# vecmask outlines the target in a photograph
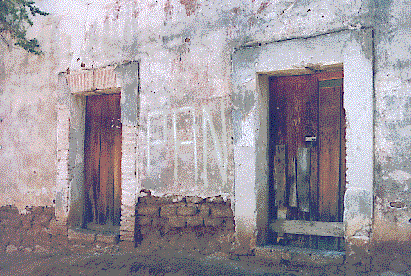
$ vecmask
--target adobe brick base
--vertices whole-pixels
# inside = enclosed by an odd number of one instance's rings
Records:
[[[179,250],[194,251],[203,254],[210,254],[217,251],[222,252],[231,252],[234,244],[234,218],[229,201],[224,201],[223,197],[213,197],[204,199],[199,197],[187,197],[177,196],[159,197],[148,195],[139,199],[136,211],[136,243],[138,248],[145,251],[166,250]]]
[[[21,215],[16,206],[6,206],[0,207],[0,252],[24,251],[29,252],[51,252],[60,250],[69,250],[75,247],[87,248],[97,245],[103,247],[109,245],[117,244],[121,247],[132,249],[136,244],[140,251],[154,251],[160,249],[165,249],[193,251],[208,255],[215,252],[231,252],[234,244],[234,219],[229,201],[224,201],[222,197],[207,198],[174,196],[164,197],[146,196],[139,199],[136,211],[136,223],[133,217],[129,217],[127,221],[123,218],[119,235],[112,235],[79,229],[68,229],[66,222],[56,220],[54,207],[27,207]]]
[[[134,243],[119,241],[119,236],[105,233],[86,233],[83,231],[77,231],[72,229],[68,229],[65,221],[57,221],[55,217],[55,207],[27,207],[21,215],[16,206],[2,206],[0,209],[0,252],[13,252],[17,251],[41,253],[45,252],[66,251],[72,250],[75,248],[90,248],[96,246],[104,247],[109,245],[118,244],[118,246],[130,249],[134,248]]]
[[[67,247],[68,243],[67,236],[67,230],[65,225],[58,223],[55,219],[53,207],[27,207],[21,215],[16,206],[2,206],[0,209],[0,251],[13,252],[13,251],[40,252],[49,251],[53,248],[62,248]]]

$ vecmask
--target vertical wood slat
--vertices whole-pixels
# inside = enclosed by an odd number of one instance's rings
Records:
[[[94,213],[95,207],[93,195],[90,190],[93,189],[93,174],[92,176],[93,169],[92,156],[95,151],[91,151],[91,140],[92,142],[91,133],[92,129],[90,121],[92,114],[90,108],[90,99],[88,96],[86,99],[85,130],[85,142],[84,147],[85,161],[84,159],[85,167],[85,172],[84,195],[85,199],[84,206],[84,211],[83,228],[88,222],[92,221],[95,215]]]
[[[109,125],[111,120],[109,112],[109,104],[107,96],[108,95],[96,96],[103,102],[101,112],[101,116],[102,120],[101,125],[102,129],[101,136],[101,141],[100,172],[100,182],[99,205],[99,211],[100,213],[99,224],[105,224],[108,214],[109,194],[108,194],[110,187],[109,183],[110,169],[110,138]]]
[[[343,221],[344,205],[344,199],[346,179],[346,143],[345,139],[346,135],[346,126],[345,113],[343,105],[343,84],[341,84],[340,88],[340,103],[341,101],[340,110],[340,124],[341,128],[340,139],[340,177],[339,198],[339,202],[338,221]],[[345,246],[342,237],[339,240],[339,250],[344,250]]]
[[[115,149],[114,145],[115,143],[116,129],[115,131],[116,120],[115,116],[117,107],[116,106],[116,95],[106,95],[108,98],[107,102],[109,103],[108,109],[109,113],[110,122],[107,126],[107,131],[109,132],[107,136],[109,138],[108,142],[109,146],[108,148],[109,156],[109,162],[108,160],[109,165],[108,169],[109,173],[108,181],[107,194],[107,219],[112,225],[114,221],[114,165],[115,167],[114,161],[114,157],[113,153]]]
[[[305,212],[310,212],[310,167],[311,163],[310,152],[310,148],[301,147],[297,149],[297,184],[298,204],[299,210]]]
[[[318,217],[318,141],[319,137],[318,132],[318,110],[319,106],[318,89],[318,82],[317,77],[313,76],[310,83],[311,84],[309,88],[310,90],[306,104],[304,121],[305,123],[305,130],[306,136],[316,137],[316,141],[310,144],[310,191],[310,211],[309,216],[307,219],[311,221],[317,221]],[[309,236],[309,247],[317,249],[318,238],[317,236]]]
[[[319,119],[320,139],[319,143],[320,155],[320,164],[319,168],[320,180],[319,184],[320,186],[320,195],[319,213],[321,221],[336,221],[338,218],[339,181],[340,147],[340,93],[333,88],[321,88],[319,91],[320,114]]]
[[[297,208],[298,205],[297,200],[297,167],[296,162],[298,161],[294,158],[293,157],[291,164],[291,170],[289,171],[290,187],[289,206],[293,208]]]
[[[274,122],[276,130],[275,137],[275,143],[274,162],[273,166],[274,178],[276,188],[275,193],[275,206],[280,207],[284,207],[285,203],[286,187],[286,158],[288,149],[285,144],[287,132],[285,122],[286,111],[287,105],[286,96],[282,93],[274,93],[274,113],[275,115]],[[281,91],[283,84],[280,79],[276,79],[276,80],[273,84],[274,86],[278,86]]]
[[[284,122],[286,126],[286,134],[287,140],[285,144],[287,145],[287,162],[286,166],[287,174],[286,195],[288,199],[290,194],[291,181],[293,177],[294,172],[291,171],[295,168],[295,164],[291,164],[296,160],[296,155],[297,149],[299,145],[300,127],[301,124],[299,98],[300,91],[299,90],[300,83],[302,80],[300,75],[296,77],[289,77],[279,78],[283,81],[281,93],[283,93],[285,98],[287,102],[286,107],[286,121]],[[290,210],[289,219],[298,219],[300,218],[295,216],[294,210]],[[297,195],[297,203],[298,201],[298,193]]]
[[[285,145],[277,145],[275,149],[274,164],[274,176],[276,188],[276,196],[275,198],[276,206],[285,206],[285,198],[286,176],[286,151],[287,149]]]
[[[96,159],[95,165],[96,165],[94,172],[94,176],[93,187],[94,209],[95,217],[94,221],[97,223],[101,220],[102,216],[101,211],[101,187],[100,183],[101,165],[101,157],[102,153],[101,144],[101,134],[103,130],[101,126],[102,122],[101,114],[101,110],[103,107],[103,103],[97,98],[92,98],[93,100],[91,101],[93,113],[95,114],[95,119],[92,119],[92,123],[94,131],[92,134],[92,143],[98,151],[98,156],[96,151],[95,159]]]
[[[114,165],[114,216],[113,225],[120,225],[121,209],[121,158],[122,150],[121,152],[122,138],[121,111],[120,106],[120,94],[115,96],[115,113],[113,114],[116,121],[115,126],[113,129],[115,134],[114,141],[113,153],[112,153]]]
[[[269,163],[268,161],[269,175],[269,215],[268,213],[269,223],[271,223],[277,216],[277,210],[275,204],[275,184],[274,167],[275,145],[277,141],[277,125],[276,121],[278,116],[277,107],[277,96],[276,89],[277,81],[276,83],[277,78],[271,77],[269,80],[269,112],[268,116],[269,120],[269,126],[268,155]],[[277,235],[271,228],[269,228],[268,235],[267,243],[273,243],[276,241]]]
[[[100,111],[102,107],[101,103],[96,97],[87,97],[86,120],[85,154],[85,169],[86,195],[88,198],[89,202],[86,202],[86,208],[90,208],[85,213],[90,215],[93,217],[87,218],[87,223],[92,221],[97,222],[100,216],[99,209],[100,204],[99,201],[100,186],[99,188],[100,176],[100,145],[101,127],[100,129],[101,121],[101,116]]]
[[[311,153],[310,154],[311,160],[310,185],[310,201],[311,205],[310,212],[310,216],[309,220],[312,221],[317,221],[318,219],[318,146],[315,146],[310,149]],[[318,237],[314,236],[310,236],[310,247],[316,249],[317,249],[318,245]],[[316,136],[318,140],[318,138],[317,131],[316,132]]]
[[[298,148],[307,148],[306,154],[309,159],[307,161],[309,169],[304,176],[306,181],[299,181],[302,185],[304,182],[304,187],[296,188],[300,190],[298,194],[300,195],[300,203],[305,202],[305,209],[309,211],[309,213],[301,211],[301,206],[299,209],[297,218],[303,220],[310,220],[310,215],[313,210],[315,211],[315,207],[311,201],[311,157],[311,152],[310,148],[316,143],[310,144],[305,141],[306,136],[317,136],[318,123],[318,119],[316,116],[318,108],[318,82],[315,76],[311,75],[303,76],[302,86],[300,86],[298,91],[299,103],[299,110],[300,130],[299,135]],[[312,238],[311,236],[306,235],[300,236],[301,242],[300,242],[304,247],[310,246],[317,237]]]
[[[319,89],[319,124],[320,140],[319,149],[320,153],[319,160],[319,210],[319,217],[321,221],[338,221],[338,217],[339,207],[338,209],[340,186],[340,146],[341,134],[340,130],[341,112],[341,90],[334,87],[323,87]],[[319,240],[319,246],[323,249],[332,249],[338,246],[338,239],[321,237]]]
[[[102,168],[100,176],[100,184],[102,188],[101,192],[102,200],[102,212],[104,215],[104,219],[99,223],[108,223],[111,225],[117,225],[119,222],[119,216],[121,200],[120,192],[120,165],[119,165],[121,158],[121,131],[119,122],[121,114],[119,109],[120,99],[120,94],[113,94],[101,96],[105,103],[105,108],[102,109],[102,116],[104,119],[104,133],[102,133],[102,139],[101,143],[102,153],[101,158]]]

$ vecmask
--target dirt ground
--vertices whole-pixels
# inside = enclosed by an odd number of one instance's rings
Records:
[[[160,276],[215,275],[293,275],[297,276],[338,275],[403,276],[411,276],[411,271],[396,272],[392,271],[378,272],[372,272],[346,271],[340,267],[335,266],[319,267],[298,267],[283,263],[275,263],[250,256],[231,256],[218,253],[207,256],[200,256],[185,252],[156,252],[149,254],[140,252],[136,250],[123,250],[116,246],[110,246],[102,248],[79,248],[75,250],[67,250],[38,253],[20,251],[0,254],[0,275],[7,276],[32,276],[37,275],[48,276],[100,275],[145,275],[149,276],[156,275]]]

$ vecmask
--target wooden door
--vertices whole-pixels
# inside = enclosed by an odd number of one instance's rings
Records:
[[[85,149],[85,226],[95,224],[100,225],[117,226],[120,222],[121,194],[121,126],[120,94],[91,96],[87,97],[86,114]]]
[[[270,79],[270,108],[271,118],[270,127],[273,151],[272,169],[273,175],[272,195],[274,208],[273,222],[270,227],[276,234],[275,242],[295,246],[334,250],[342,249],[343,226],[342,228],[343,198],[345,186],[345,118],[342,105],[343,88],[342,84],[343,76],[342,72],[335,72],[300,76],[274,77]]]

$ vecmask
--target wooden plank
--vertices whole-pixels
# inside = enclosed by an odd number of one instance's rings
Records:
[[[274,167],[275,145],[277,142],[277,119],[278,115],[277,108],[277,96],[278,94],[276,89],[277,83],[277,78],[271,77],[269,80],[269,133],[268,150],[269,165],[268,163],[269,171],[269,220],[270,222],[277,217],[277,210],[275,204],[275,184]],[[275,233],[267,226],[268,230],[268,236],[267,243],[274,243],[277,238],[277,234]]]
[[[108,106],[106,100],[104,96],[101,95],[96,97],[101,103],[100,114],[101,118],[100,127],[100,177],[98,199],[98,224],[105,224],[107,219],[107,193],[109,173],[109,159],[108,141],[107,132],[108,110],[107,111]]]
[[[105,189],[105,194],[103,195],[105,200],[105,205],[103,210],[105,217],[104,223],[108,223],[113,224],[114,220],[114,158],[113,154],[114,150],[115,137],[116,133],[114,129],[116,108],[116,95],[105,95],[101,96],[105,103],[105,108],[101,111],[103,112],[102,116],[105,120],[104,126],[105,130],[102,134],[101,148],[104,149],[104,154],[101,155],[102,170],[101,175],[101,184]]]
[[[291,187],[294,176],[292,175],[294,174],[293,169],[295,169],[295,164],[293,164],[293,160],[295,163],[297,149],[300,145],[301,127],[301,103],[300,90],[303,85],[302,84],[304,80],[300,75],[295,77],[289,77],[283,78],[286,82],[283,87],[284,87],[283,94],[284,92],[287,99],[286,120],[286,125],[287,139],[286,143],[287,147],[287,176],[286,195],[289,199]],[[290,212],[289,219],[298,219],[298,214],[294,210]]]
[[[343,71],[332,71],[330,72],[323,72],[315,74],[315,77],[317,77],[319,81],[329,80],[334,79],[340,79],[344,77]]]
[[[309,137],[318,139],[318,79],[312,75],[307,77],[307,82],[304,88],[305,90],[304,100],[302,104],[303,114],[302,112],[303,141],[305,147],[309,147],[310,149],[309,153],[310,157],[309,164],[310,167],[308,183],[308,188],[309,192],[307,200],[309,201],[309,213],[304,213],[300,215],[299,219],[311,221],[316,221],[315,215],[317,211],[316,201],[312,201],[313,197],[317,194],[317,188],[318,184],[315,178],[312,178],[313,173],[315,177],[318,166],[312,162],[314,157],[311,156],[317,154],[316,150],[312,148],[317,148],[317,141],[305,142],[305,138]],[[305,247],[317,248],[317,236],[311,236],[305,236]]]
[[[115,110],[114,117],[116,121],[115,125],[113,129],[115,135],[114,140],[114,144],[112,156],[113,156],[114,172],[114,218],[113,225],[120,225],[121,209],[121,166],[122,144],[122,131],[121,118],[120,97],[119,93],[115,98]]]
[[[310,176],[310,204],[311,202],[310,211],[310,216],[309,220],[312,221],[317,221],[318,219],[318,146],[315,146],[310,149],[311,151],[310,158],[311,156],[311,162],[310,167],[311,165]],[[310,236],[310,247],[316,249],[317,249],[318,245],[318,241],[317,237],[313,236]]]
[[[114,94],[110,95],[106,95],[108,107],[108,115],[110,119],[110,123],[107,126],[107,130],[109,158],[109,165],[108,169],[109,173],[108,177],[107,194],[107,223],[114,224],[114,165],[115,167],[114,160],[114,151],[116,131],[115,132],[117,106],[116,105],[116,96],[119,94]]]
[[[340,107],[341,103],[340,98],[340,91],[333,88],[321,88],[319,91],[319,108],[320,112],[319,117],[319,130],[320,134],[319,149],[320,153],[319,160],[319,197],[320,199],[319,210],[320,221],[338,221],[338,215],[339,190],[340,164]]]
[[[308,148],[301,147],[297,149],[297,192],[298,206],[300,211],[306,212],[310,212],[310,165],[311,161],[310,156],[310,149]]]
[[[344,205],[344,199],[346,183],[346,138],[345,140],[346,134],[346,125],[345,112],[342,104],[343,102],[343,86],[340,87],[341,91],[340,93],[341,97],[341,119],[340,123],[341,127],[341,136],[340,134],[341,139],[340,164],[340,173],[339,204],[339,208],[338,221],[343,221]],[[339,239],[339,250],[344,250],[345,245],[344,244],[343,239]]]
[[[297,159],[293,158],[291,164],[291,170],[289,171],[290,179],[290,191],[289,202],[289,206],[292,207],[296,208],[298,206],[297,203],[297,179],[296,164],[296,160]]]
[[[284,78],[275,78],[275,81],[273,81],[273,87],[275,84],[274,103],[274,109],[275,117],[274,121],[275,127],[275,145],[282,145],[286,143],[287,139],[286,119],[287,111],[287,99],[286,92],[284,86]]]
[[[281,233],[295,234],[304,235],[327,236],[332,237],[344,237],[344,227],[342,222],[329,222],[313,221],[291,220],[277,220],[270,225],[271,229],[276,232]]]
[[[86,124],[89,131],[86,135],[86,141],[85,148],[87,164],[85,172],[86,174],[87,192],[90,202],[90,206],[85,207],[91,209],[92,217],[89,221],[97,222],[99,218],[99,199],[100,185],[99,187],[100,179],[100,158],[101,150],[100,146],[101,126],[101,113],[102,103],[97,97],[88,97],[87,100]]]
[[[286,176],[286,146],[284,145],[277,145],[275,150],[274,163],[274,174],[276,193],[275,202],[276,206],[284,206],[285,204],[285,198]]]
[[[85,179],[84,192],[85,196],[84,215],[83,226],[87,225],[87,223],[93,220],[94,216],[94,204],[91,189],[93,189],[93,168],[94,160],[93,158],[96,151],[91,149],[91,143],[93,140],[91,136],[92,132],[91,118],[93,117],[92,111],[90,107],[91,105],[90,100],[91,100],[88,96],[86,99],[86,105],[85,128],[85,142],[84,146],[85,158],[84,162],[85,164]]]
[[[308,221],[317,221],[318,215],[318,138],[318,93],[318,81],[313,75],[312,82],[310,88],[309,98],[306,104],[305,119],[304,117],[305,126],[305,130],[306,136],[312,137],[316,137],[316,141],[310,143],[310,211]],[[309,247],[317,250],[318,237],[316,236],[309,236]]]
[[[341,90],[331,87],[323,87],[319,89],[319,126],[320,138],[319,149],[320,153],[319,158],[319,219],[322,221],[339,221],[340,185],[340,167],[341,133],[340,129],[341,113]],[[338,239],[321,237],[318,241],[319,249],[336,250],[339,243]]]

